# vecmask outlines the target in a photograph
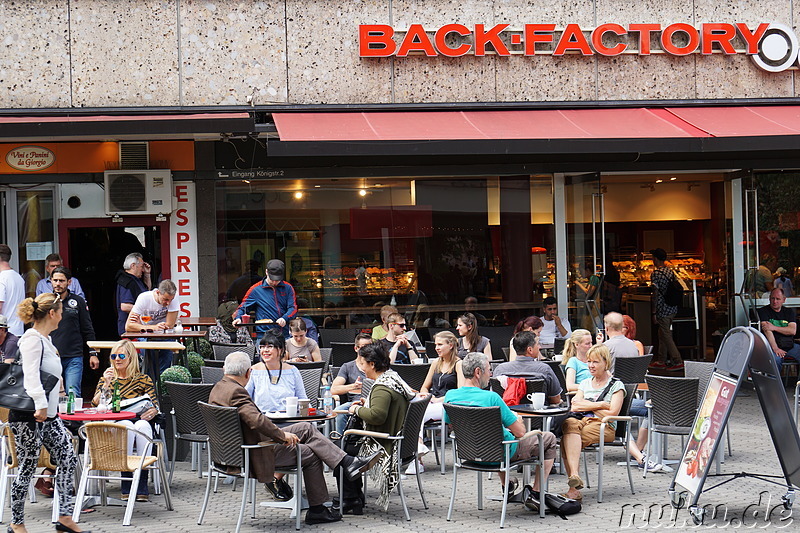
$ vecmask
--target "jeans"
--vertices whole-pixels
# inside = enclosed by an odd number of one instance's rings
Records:
[[[784,360],[795,361],[795,362],[800,361],[800,344],[794,343],[792,347],[788,350],[783,358],[776,356],[775,357],[778,370],[778,374],[780,375],[782,369],[782,365]]]
[[[350,415],[348,414],[340,414],[336,416],[335,422],[336,430],[340,435],[344,433],[347,420]],[[352,404],[352,402],[346,402],[348,403],[341,404],[336,408],[339,410],[348,410]]]
[[[81,390],[83,367],[84,362],[82,356],[75,356],[73,357],[62,357],[61,360],[63,370],[64,388],[65,392],[68,394],[70,390],[74,390],[76,397],[82,397]]]

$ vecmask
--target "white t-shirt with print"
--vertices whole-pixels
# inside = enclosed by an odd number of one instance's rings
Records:
[[[158,324],[166,321],[166,317],[169,312],[175,312],[179,311],[179,303],[175,297],[167,307],[163,306],[156,301],[155,296],[155,289],[141,293],[137,298],[131,311],[140,316],[149,315],[151,318],[149,324]]]

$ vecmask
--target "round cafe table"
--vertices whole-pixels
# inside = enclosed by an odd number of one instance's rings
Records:
[[[114,413],[110,411],[103,413],[94,412],[90,413],[85,410],[71,414],[59,413],[59,417],[63,420],[72,421],[87,422],[108,421],[129,420],[137,417],[136,413],[128,411],[121,411],[118,413]]]

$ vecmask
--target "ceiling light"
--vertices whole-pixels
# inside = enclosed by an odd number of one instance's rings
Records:
[[[677,180],[677,177],[672,177],[671,176],[670,181],[674,181]]]
[[[655,180],[655,183],[658,184],[663,182],[663,179],[659,179]]]
[[[367,195],[367,191],[364,189],[360,189],[358,193],[361,197],[365,197]]]
[[[298,191],[294,193],[294,195],[295,199],[299,200],[303,198],[304,195],[302,191]]]

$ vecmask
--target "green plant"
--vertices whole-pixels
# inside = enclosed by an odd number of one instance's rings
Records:
[[[160,387],[162,396],[168,396],[168,392],[164,384],[164,383],[168,381],[182,383],[192,383],[192,378],[191,374],[187,368],[179,365],[173,365],[162,372],[160,378]]]
[[[204,359],[201,355],[193,351],[187,352],[187,366],[190,373],[193,378],[201,378],[201,368],[204,363]]]
[[[214,359],[214,355],[213,348],[210,342],[206,338],[198,339],[197,351],[198,351],[202,359]]]

